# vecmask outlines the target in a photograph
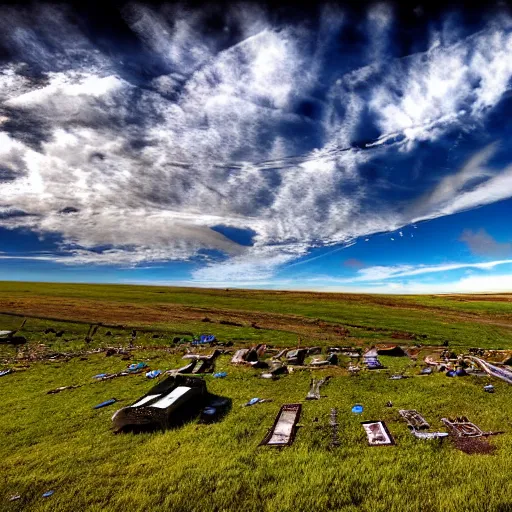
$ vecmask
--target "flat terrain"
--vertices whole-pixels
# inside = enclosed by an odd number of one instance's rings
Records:
[[[16,371],[0,378],[0,461],[0,510],[185,511],[476,511],[512,511],[512,400],[512,386],[486,377],[447,378],[443,373],[419,377],[423,357],[446,344],[458,354],[472,347],[512,350],[512,295],[434,296],[380,296],[152,287],[85,285],[2,282],[0,286],[0,330],[15,328],[27,317],[25,327],[18,333],[29,341],[18,349],[0,343],[0,369],[12,368]],[[232,399],[232,410],[218,424],[202,425],[195,420],[178,429],[150,434],[112,434],[111,417],[115,410],[134,401],[155,384],[140,374],[96,383],[93,375],[123,370],[130,362],[145,361],[151,368],[165,370],[182,366],[185,345],[172,343],[175,337],[186,338],[203,333],[214,333],[221,342],[233,342],[231,350],[261,342],[277,347],[316,346],[370,346],[377,343],[396,343],[419,347],[419,359],[381,357],[388,370],[364,371],[354,378],[346,370],[348,359],[342,359],[339,369],[298,370],[273,382],[259,377],[262,371],[231,366],[229,353],[220,357],[215,369],[229,373],[225,380],[204,376],[209,391]],[[489,439],[496,451],[488,455],[468,455],[456,449],[451,441],[419,441],[412,436],[397,412],[402,408],[418,409],[435,430],[444,430],[441,417],[465,415],[484,430],[506,431]],[[281,450],[258,446],[283,403],[304,403],[297,438],[292,446]],[[397,446],[369,448],[360,420],[385,420]],[[305,401],[311,377],[332,375],[319,401]],[[129,361],[105,354],[105,347],[128,347],[133,328],[138,332]],[[330,450],[329,411],[338,408],[340,447]],[[110,407],[93,411],[93,406],[114,396],[120,402]],[[90,323],[102,323],[90,343],[84,341]],[[268,398],[274,401],[250,407],[241,407],[252,397]],[[82,385],[50,396],[48,390],[67,385]],[[361,417],[350,413],[355,402],[365,405]],[[389,380],[391,374],[404,371],[409,379]],[[486,394],[482,386],[492,382],[497,392]],[[56,491],[49,499],[41,496],[48,489]],[[9,497],[19,494],[21,498],[10,503]],[[44,333],[49,327],[62,334]]]

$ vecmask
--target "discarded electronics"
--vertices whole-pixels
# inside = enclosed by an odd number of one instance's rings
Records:
[[[204,404],[204,400],[207,394],[206,385],[203,379],[179,375],[167,377],[155,386],[146,394],[132,404],[117,411],[112,417],[115,432],[130,430],[134,431],[164,429],[182,423],[199,412]]]
[[[399,410],[399,414],[403,417],[412,433],[416,438],[423,439],[438,439],[447,437],[449,433],[443,432],[425,432],[431,427],[420,414],[415,410]]]
[[[296,433],[297,425],[301,412],[301,404],[286,404],[281,407],[272,427],[264,438],[260,445],[260,446],[264,445],[278,447],[288,446],[292,444]]]
[[[378,358],[377,355],[377,350],[375,349],[371,349],[363,355],[363,361],[367,368],[367,369],[372,370],[377,369],[381,369],[385,368],[381,363]]]
[[[0,331],[0,343],[10,344],[15,345],[21,345],[27,342],[26,338],[22,336],[16,336],[16,333],[23,328],[26,322],[25,318],[17,329],[11,331],[7,330]]]
[[[294,350],[288,351],[286,354],[286,360],[287,364],[294,365],[303,365],[307,354],[307,349],[296,349]]]
[[[316,400],[320,399],[320,387],[328,381],[330,377],[329,376],[322,379],[312,379],[310,385],[310,389],[306,397],[306,400]]]
[[[366,421],[361,423],[366,433],[368,440],[368,444],[371,446],[379,446],[394,445],[395,441],[383,421]]]

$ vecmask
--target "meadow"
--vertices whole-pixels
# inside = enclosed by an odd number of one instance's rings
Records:
[[[472,347],[512,349],[512,295],[444,296],[380,296],[152,287],[1,282],[0,287],[0,330],[16,328],[24,317],[28,319],[20,333],[29,341],[22,347],[0,344],[0,370],[12,368],[11,374],[0,377],[0,458],[2,465],[0,484],[0,510],[44,511],[276,511],[511,511],[512,387],[489,377],[447,378],[442,372],[420,377],[423,356],[442,346],[461,354]],[[120,371],[132,362],[145,361],[149,368],[165,370],[182,366],[186,345],[175,341],[203,333],[214,333],[221,342],[231,342],[230,351],[262,342],[272,347],[343,346],[368,347],[380,342],[417,346],[420,352],[417,362],[406,357],[380,357],[387,369],[351,376],[346,369],[348,359],[341,359],[340,366],[314,370],[298,369],[276,381],[260,379],[261,370],[230,366],[231,354],[221,355],[215,370],[228,372],[224,380],[205,375],[208,391],[232,399],[232,408],[222,421],[207,426],[194,420],[177,429],[149,434],[113,434],[111,416],[116,409],[132,402],[155,385],[142,374],[97,382],[92,377],[99,373]],[[427,441],[414,439],[397,410],[417,409],[435,430],[445,430],[440,418],[465,415],[485,431],[506,431],[490,439],[494,453],[468,455],[458,450],[450,439]],[[304,403],[294,445],[281,449],[258,446],[283,403]],[[385,420],[397,446],[369,447],[360,421]],[[319,401],[305,401],[311,377],[331,375]],[[138,332],[129,361],[104,354],[105,347],[128,347],[133,329]],[[338,409],[340,447],[330,448],[331,432],[328,421],[331,408]],[[101,323],[91,342],[84,342],[90,323]],[[119,403],[95,411],[92,406],[113,397]],[[242,407],[253,396],[273,400],[250,407]],[[69,384],[81,387],[47,395],[49,390]],[[358,402],[365,407],[362,415],[352,414],[351,407]],[[389,380],[395,372],[405,372],[409,379]],[[496,386],[493,395],[482,390],[489,382]],[[55,491],[51,497],[41,497],[48,489]],[[49,328],[64,333],[57,337]],[[8,501],[15,494],[21,499]]]

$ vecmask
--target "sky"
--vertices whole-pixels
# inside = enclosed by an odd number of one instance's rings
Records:
[[[317,3],[306,8],[274,3],[200,3],[88,2],[80,4],[0,4],[0,280],[122,283],[384,293],[512,292],[512,9],[502,2],[472,9],[454,4],[433,8],[431,3]]]

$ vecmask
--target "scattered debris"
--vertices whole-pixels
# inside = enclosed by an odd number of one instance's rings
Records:
[[[390,401],[389,400],[386,404],[386,407],[393,407],[393,403]]]
[[[56,394],[62,391],[70,389],[75,389],[80,387],[83,385],[67,385],[69,386],[64,386],[56,388],[47,392],[47,394]]]
[[[381,355],[398,357],[402,357],[407,355],[401,347],[397,345],[381,345],[376,348],[377,351],[377,355]],[[414,339],[412,338],[405,338],[407,339]],[[395,337],[393,334],[391,337]]]
[[[430,428],[430,426],[420,414],[415,410],[399,410],[399,413],[404,419],[407,423],[408,427],[412,430],[426,430]]]
[[[303,365],[305,358],[307,354],[307,349],[297,349],[289,351],[286,354],[286,360],[287,364],[292,365]]]
[[[420,371],[420,375],[431,375],[433,371],[432,368],[433,367],[425,367]]]
[[[185,366],[178,369],[174,369],[168,370],[164,373],[171,375],[176,374],[191,374],[198,361],[199,360],[192,360],[190,363]]]
[[[46,498],[47,497],[53,496],[54,492],[53,490],[50,490],[46,492],[41,495]]]
[[[86,343],[90,343],[93,339],[93,338],[97,331],[99,327],[99,325],[97,324],[91,324],[87,333],[84,340]]]
[[[227,372],[218,372],[213,375],[214,378],[225,378],[227,376]]]
[[[27,342],[26,338],[22,336],[16,336],[16,333],[21,330],[24,326],[26,322],[26,318],[24,318],[20,326],[16,329],[11,331],[7,330],[0,331],[0,343],[10,344],[15,345],[19,345],[26,344]]]
[[[510,384],[512,384],[512,371],[506,368],[496,366],[480,358],[472,356],[467,356],[467,359],[474,362],[480,366],[480,368],[488,374],[494,377],[501,379]]]
[[[128,371],[133,373],[137,372],[137,373],[141,371],[148,366],[147,364],[143,362],[138,362],[140,363],[134,363],[129,365],[128,367]]]
[[[496,435],[504,432],[485,432],[471,422],[470,422],[468,418],[464,416],[453,418],[441,418],[441,421],[451,430],[452,434],[456,437],[478,437]]]
[[[390,380],[399,380],[409,378],[408,376],[401,374],[394,374],[389,377]]]
[[[161,370],[151,370],[145,374],[146,378],[153,379],[158,377],[162,373]]]
[[[361,371],[361,368],[357,365],[349,364],[348,369],[348,370],[352,376],[357,375],[357,373]]]
[[[252,399],[247,402],[247,403],[242,406],[246,407],[251,406],[260,403],[270,402],[274,401],[272,399],[268,399],[252,398]]]
[[[18,493],[18,495],[14,495],[9,498],[9,501],[14,502],[12,501],[16,501],[22,498],[21,497]]]
[[[136,431],[147,430],[164,429],[183,422],[193,414],[197,414],[202,407],[207,392],[205,381],[199,378],[177,375],[169,376],[160,382],[147,393],[132,404],[117,411],[112,418],[116,432],[131,430]]]
[[[326,377],[322,379],[312,379],[310,385],[310,389],[306,397],[306,400],[312,400],[316,399],[316,400],[320,399],[320,387],[327,382],[330,378],[328,375],[327,377]]]
[[[292,444],[296,431],[297,425],[301,412],[302,404],[286,404],[281,407],[272,427],[259,445],[278,446],[288,446]]]
[[[199,345],[208,344],[212,343],[216,341],[216,337],[214,335],[208,334],[203,334],[198,338],[194,338],[191,343],[193,345]]]
[[[117,402],[117,399],[113,398],[112,398],[97,405],[92,408],[94,409],[98,409],[109,406]]]
[[[357,404],[353,406],[351,410],[352,412],[353,413],[358,414],[362,414],[364,409],[362,405],[358,404]]]
[[[285,375],[289,373],[289,370],[287,366],[279,361],[273,360],[270,365],[270,370],[267,372],[262,374],[261,377],[271,379],[277,379],[279,375]]]
[[[192,373],[194,374],[209,373],[213,373],[214,369],[215,361],[222,353],[220,350],[216,350],[208,356],[201,355],[197,354],[186,354],[182,359],[193,359],[196,361],[197,365],[193,368]]]
[[[363,359],[364,363],[369,370],[380,369],[386,368],[381,364],[377,356],[377,351],[374,347],[374,349],[371,349],[363,355]]]
[[[368,444],[371,446],[377,446],[394,445],[395,442],[388,429],[383,421],[366,421],[361,423],[366,433],[368,440]]]
[[[488,392],[489,393],[494,393],[495,389],[493,385],[491,384],[484,386],[484,391]]]
[[[14,372],[13,371],[12,369],[5,369],[7,370],[0,371],[0,377],[7,375]]]

